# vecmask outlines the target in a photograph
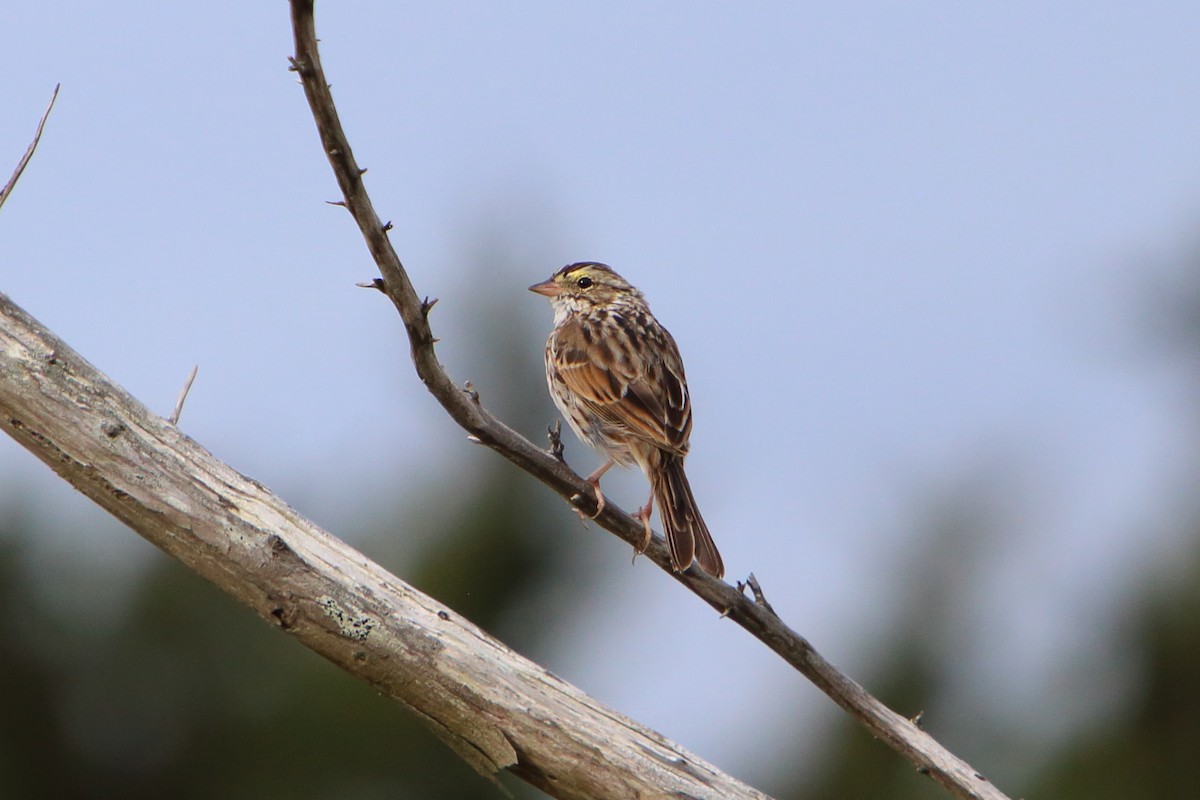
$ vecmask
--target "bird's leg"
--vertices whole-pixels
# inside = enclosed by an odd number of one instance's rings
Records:
[[[643,542],[640,548],[635,547],[635,557],[645,553],[651,542],[653,533],[650,523],[650,519],[653,511],[654,501],[653,489],[646,505],[639,509],[635,517],[641,521],[644,527],[645,534]]]
[[[603,464],[584,480],[593,487],[596,496],[597,508],[594,514],[590,515],[590,519],[594,519],[600,515],[606,506],[606,500],[600,488],[600,479],[616,462],[612,458]],[[583,512],[579,511],[581,517],[585,516]]]

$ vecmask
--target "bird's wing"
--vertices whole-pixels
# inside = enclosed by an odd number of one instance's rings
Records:
[[[691,427],[690,402],[680,359],[673,339],[661,328],[652,329],[662,335],[649,335],[646,341],[632,342],[624,329],[605,339],[588,341],[578,323],[567,322],[556,331],[549,350],[552,364],[566,386],[584,406],[605,421],[620,426],[632,435],[660,448],[681,454],[686,454]]]

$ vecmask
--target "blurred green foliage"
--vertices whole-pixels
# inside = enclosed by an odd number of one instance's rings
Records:
[[[1137,654],[1140,665],[1134,693],[1121,716],[1102,728],[1079,731],[1074,741],[1030,788],[1029,796],[1098,800],[1123,800],[1127,798],[1154,798],[1158,800],[1181,800],[1197,797],[1194,769],[1200,756],[1200,549],[1194,551],[1185,568],[1149,591],[1141,606],[1134,609],[1124,632],[1124,645]],[[1193,540],[1200,543],[1200,529]]]
[[[275,797],[497,798],[503,794],[460,761],[410,714],[275,630],[177,563],[161,556],[136,581],[124,610],[109,629],[52,601],[34,582],[56,580],[26,559],[28,544],[43,534],[35,518],[0,522],[0,797],[248,798]],[[569,567],[555,547],[538,543],[562,540],[543,528],[528,482],[499,465],[458,500],[461,511],[447,516],[419,564],[405,577],[519,648],[536,647],[540,629],[535,615],[551,611],[528,600],[542,576]],[[72,582],[70,596],[83,603],[90,593],[86,578]]]
[[[54,600],[46,562],[30,563],[31,544],[47,534],[36,514],[8,514],[0,523],[0,797],[361,798],[498,798],[500,790],[475,774],[408,713],[269,626],[181,566],[162,556],[141,574],[111,626]],[[1021,795],[1064,799],[1187,798],[1193,795],[1190,769],[1200,746],[1200,560],[1197,552],[1189,568],[1166,580],[1130,614],[1121,645],[1138,655],[1136,691],[1104,726],[1076,731],[1066,749],[1049,760]],[[582,579],[554,507],[539,487],[497,460],[459,496],[458,510],[433,516],[431,542],[405,577],[527,654],[545,646],[543,619],[563,612],[559,590],[564,574]],[[971,561],[948,545],[970,516],[945,520],[914,573],[904,621],[878,647],[882,669],[864,680],[881,699],[904,714],[925,710],[933,722],[950,714],[945,694],[947,615],[958,589],[933,580],[946,560]],[[818,770],[807,775],[781,764],[782,798],[943,798],[946,792],[840,714],[824,736]],[[986,737],[954,741],[932,726],[933,733],[975,765],[994,763],[1005,755],[989,751]],[[68,569],[69,596],[79,602],[103,593],[104,573]],[[382,531],[366,549],[385,563],[406,547],[394,532]],[[520,798],[541,795],[508,777],[503,783]],[[1043,762],[1046,753],[1029,753],[1029,761]]]

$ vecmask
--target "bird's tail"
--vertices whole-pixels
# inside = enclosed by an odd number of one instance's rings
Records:
[[[721,557],[701,516],[684,470],[682,457],[674,454],[664,454],[662,462],[653,479],[653,490],[660,512],[672,559],[674,570],[685,571],[695,558],[704,571],[716,578],[723,578],[724,566]]]

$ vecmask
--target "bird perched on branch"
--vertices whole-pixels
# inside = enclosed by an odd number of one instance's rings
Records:
[[[724,573],[723,563],[696,503],[683,467],[692,426],[691,406],[682,361],[674,339],[652,314],[641,292],[609,267],[592,261],[566,265],[545,281],[530,287],[531,291],[551,299],[555,324],[547,343],[545,355],[548,385],[554,402],[579,438],[605,455],[606,461],[585,480],[595,489],[598,516],[606,505],[599,480],[614,464],[639,466],[651,483],[650,499],[636,514],[645,527],[646,539],[638,552],[644,552],[651,539],[650,517],[657,500],[674,570],[685,571],[695,559],[704,571],[720,579]]]

